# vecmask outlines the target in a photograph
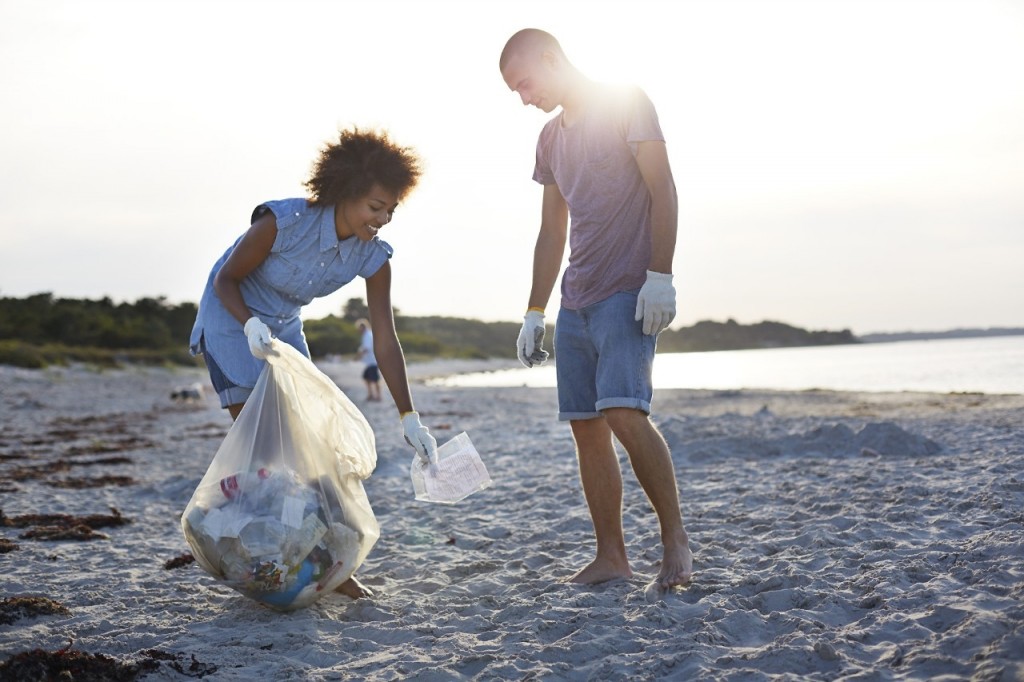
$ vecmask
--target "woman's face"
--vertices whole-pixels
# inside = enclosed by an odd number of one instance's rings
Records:
[[[375,183],[364,197],[344,201],[335,207],[335,218],[336,232],[339,239],[345,239],[352,236],[358,237],[362,241],[370,241],[384,225],[388,224],[398,204],[398,195]]]

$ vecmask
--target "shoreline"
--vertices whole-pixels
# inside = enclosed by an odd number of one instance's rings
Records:
[[[278,614],[218,584],[194,564],[164,568],[187,551],[179,517],[230,424],[211,392],[189,405],[169,399],[176,386],[208,381],[201,369],[39,370],[0,369],[0,486],[6,519],[33,514],[122,514],[128,524],[96,529],[107,539],[46,541],[19,537],[26,529],[0,525],[0,538],[19,547],[2,555],[6,596],[38,596],[55,600],[70,612],[22,618],[0,626],[0,663],[18,652],[67,648],[136,663],[159,651],[147,680],[178,679],[193,660],[216,679],[546,679],[752,679],[784,674],[814,679],[862,677],[1014,679],[1024,676],[1024,577],[1012,568],[1019,561],[1024,501],[1024,395],[657,389],[654,418],[672,448],[685,521],[695,555],[695,581],[659,599],[646,590],[660,559],[658,529],[623,454],[624,522],[634,579],[587,587],[560,582],[592,557],[591,528],[577,477],[570,428],[557,420],[554,388],[453,388],[420,383],[450,366],[435,362],[409,365],[417,409],[440,443],[463,431],[469,432],[495,483],[450,507],[414,501],[409,474],[411,457],[385,386],[382,403],[364,403],[360,362],[321,365],[354,401],[374,428],[379,462],[365,486],[382,534],[358,575],[378,595],[355,601],[333,594],[300,611]],[[97,487],[52,487],[56,482],[108,480]]]

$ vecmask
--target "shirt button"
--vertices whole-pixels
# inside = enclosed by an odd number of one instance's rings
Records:
[[[310,281],[308,282],[310,285],[314,283],[313,282],[312,280],[308,280]]]
[[[299,212],[295,212],[295,217],[299,217],[300,215],[300,213]]]

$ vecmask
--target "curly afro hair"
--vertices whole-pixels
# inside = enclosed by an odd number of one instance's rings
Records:
[[[396,193],[400,199],[405,197],[417,184],[422,173],[420,158],[412,148],[399,146],[393,143],[385,131],[364,131],[355,127],[341,130],[337,141],[324,145],[313,165],[310,177],[304,184],[309,193],[309,202],[314,205],[335,205],[343,201],[366,196],[375,184]]]

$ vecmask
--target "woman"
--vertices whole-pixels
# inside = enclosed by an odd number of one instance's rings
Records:
[[[436,460],[436,441],[422,424],[413,405],[404,356],[395,328],[390,293],[392,248],[376,235],[391,220],[399,202],[416,186],[422,171],[418,156],[409,148],[396,146],[384,132],[366,132],[355,128],[341,131],[338,140],[323,147],[306,184],[309,197],[265,202],[254,209],[250,226],[212,267],[189,343],[193,354],[202,353],[222,406],[236,419],[261,373],[272,336],[288,343],[310,357],[299,315],[302,307],[317,297],[329,295],[358,276],[365,278],[366,296],[378,367],[396,403],[405,437],[424,461]],[[353,578],[338,589],[353,598],[367,595],[368,591]]]

